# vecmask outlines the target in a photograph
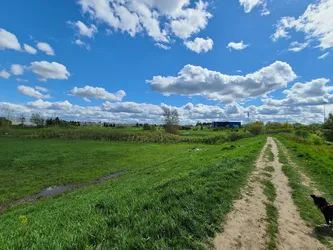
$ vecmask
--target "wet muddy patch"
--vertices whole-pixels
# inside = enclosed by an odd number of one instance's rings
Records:
[[[127,171],[121,170],[120,171],[109,173],[111,174],[106,175],[94,180],[87,184],[71,184],[59,186],[51,186],[47,188],[42,190],[38,193],[30,196],[28,196],[4,205],[0,205],[0,214],[2,214],[8,209],[16,206],[21,204],[34,202],[39,199],[42,198],[51,197],[56,195],[65,193],[67,191],[84,187],[88,187],[111,179],[117,178],[121,175],[125,173]]]

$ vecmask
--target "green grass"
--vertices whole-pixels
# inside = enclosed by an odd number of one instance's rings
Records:
[[[266,149],[265,151],[265,155],[268,160],[268,161],[273,162],[274,160],[274,155],[272,151],[272,146],[273,145],[269,144]]]
[[[302,184],[301,176],[299,171],[304,171],[316,184],[319,190],[325,192],[325,198],[332,201],[333,188],[331,184],[333,173],[333,162],[329,160],[328,152],[333,152],[333,149],[328,146],[320,145],[306,145],[292,141],[287,140],[282,137],[278,137],[280,141],[289,148],[289,152],[293,161],[298,166],[298,170],[288,164],[286,157],[283,152],[280,156],[281,156],[280,162],[284,163],[282,169],[288,178],[290,187],[292,188],[292,197],[300,212],[301,218],[305,220],[311,227],[313,227],[317,236],[323,243],[327,243],[329,239],[333,237],[332,233],[327,235],[327,232],[319,226],[317,226],[325,223],[324,217],[314,204],[310,195],[312,192],[310,188]]]
[[[267,232],[268,241],[266,249],[270,250],[277,249],[276,243],[276,239],[278,232],[278,213],[277,209],[274,204],[274,202],[276,198],[276,191],[275,187],[271,181],[267,179],[266,179],[262,181],[264,186],[264,193],[266,196],[268,200],[269,201],[265,204],[267,217]]]
[[[3,249],[154,249],[205,249],[210,243],[210,239],[219,230],[224,217],[232,208],[232,201],[240,196],[240,191],[253,167],[254,162],[266,138],[260,135],[259,137],[244,139],[232,142],[233,149],[224,150],[230,143],[219,145],[193,144],[162,145],[156,144],[132,144],[89,141],[27,140],[8,138],[1,140],[1,180],[5,180],[15,171],[19,182],[13,185],[10,181],[1,184],[1,189],[6,188],[15,191],[20,189],[19,183],[36,184],[38,187],[56,182],[79,181],[83,182],[102,174],[122,169],[127,170],[120,178],[78,190],[60,197],[43,199],[34,204],[26,204],[12,209],[2,216],[0,222],[0,244]],[[2,199],[13,199],[13,194],[8,197],[7,192],[1,191]],[[26,216],[27,224],[22,224],[20,220],[20,216]],[[19,190],[20,195],[32,192]],[[37,178],[34,178],[32,172],[36,173]]]

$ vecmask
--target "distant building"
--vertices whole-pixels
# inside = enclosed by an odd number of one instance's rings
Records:
[[[240,128],[241,126],[241,122],[212,122],[212,123],[211,127],[214,128],[233,128],[237,127]]]

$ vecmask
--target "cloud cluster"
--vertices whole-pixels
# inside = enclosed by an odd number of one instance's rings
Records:
[[[146,103],[124,102],[116,102],[112,103],[107,101],[100,106],[86,106],[72,105],[69,101],[55,102],[50,102],[39,99],[22,105],[12,103],[0,102],[0,111],[2,106],[8,107],[13,110],[13,115],[17,117],[23,113],[27,118],[34,112],[38,112],[47,117],[51,117],[58,116],[64,119],[84,121],[104,121],[133,124],[138,123],[152,123],[159,124],[163,122],[163,107],[171,107],[164,104],[157,105]],[[179,107],[174,107],[178,112],[180,116],[180,124],[194,124],[198,121],[202,122],[221,121],[240,121],[244,123],[248,122],[247,112],[249,112],[251,121],[255,120],[268,121],[314,123],[323,121],[323,106],[271,106],[267,105],[243,107],[236,103],[227,104],[223,107],[211,105],[188,103]],[[326,105],[328,112],[333,111],[333,105]]]
[[[318,42],[318,46],[322,49],[328,49],[333,47],[333,27],[332,23],[333,9],[333,0],[320,0],[313,3],[308,6],[306,10],[302,15],[297,18],[293,17],[282,17],[276,26],[276,32],[270,37],[275,41],[283,37],[285,38],[290,36],[290,31],[294,30],[298,32],[303,32],[307,42],[314,40]]]
[[[119,90],[119,91],[115,93],[111,93],[107,91],[103,88],[98,87],[86,86],[82,88],[75,87],[71,90],[69,94],[74,96],[78,96],[86,98],[91,98],[103,100],[114,101],[121,101],[126,95],[126,94],[123,90]]]
[[[245,7],[244,8],[245,13],[249,13],[256,7],[262,7],[261,14],[262,16],[271,14],[267,8],[267,0],[239,0],[241,6]]]
[[[197,0],[190,2],[190,0],[170,0],[166,1],[156,0],[129,0],[125,1],[121,0],[102,0],[98,1],[92,0],[78,0],[84,13],[89,13],[92,18],[100,22],[106,23],[113,31],[120,31],[128,34],[133,37],[138,34],[142,33],[146,34],[159,44],[171,42],[173,36],[186,40],[195,34],[206,28],[208,21],[212,16],[208,11],[208,3],[201,0]],[[162,48],[162,46],[156,45]]]
[[[147,83],[150,84],[152,90],[156,91],[165,95],[175,94],[178,95],[191,96],[200,95],[207,99],[212,100],[219,101],[223,103],[230,103],[247,98],[257,97],[278,89],[287,87],[287,84],[295,79],[296,75],[289,64],[279,61],[278,61],[253,73],[244,76],[238,75],[228,75],[206,69],[199,66],[187,65],[180,71],[177,77],[170,76],[166,77],[160,76],[154,76],[152,80],[147,80]]]
[[[296,106],[313,106],[320,105],[324,103],[333,103],[333,94],[330,93],[333,92],[333,86],[327,86],[330,80],[324,78],[320,78],[304,83],[296,83],[289,89],[282,91],[287,96],[283,99],[276,100],[271,98],[263,99],[263,103],[270,106],[289,106],[287,107]]]
[[[20,94],[32,97],[39,99],[47,99],[52,97],[49,95],[44,95],[40,92],[39,92],[37,88],[35,89],[31,87],[22,85],[19,85],[17,89]]]

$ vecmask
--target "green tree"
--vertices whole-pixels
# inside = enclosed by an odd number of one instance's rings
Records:
[[[37,113],[33,113],[30,119],[31,123],[35,124],[38,127],[43,127],[45,122],[45,121],[41,114]]]
[[[264,123],[259,121],[255,121],[257,122],[253,122],[248,125],[247,128],[249,132],[255,135],[258,135],[263,132],[264,128]]]
[[[323,127],[324,127],[325,131],[325,136],[328,141],[333,141],[333,113],[330,113],[328,118],[326,120]]]
[[[171,109],[166,107],[165,106],[163,115],[165,124],[164,127],[166,132],[169,133],[176,134],[178,130],[179,120],[179,115],[177,110],[175,109]]]

